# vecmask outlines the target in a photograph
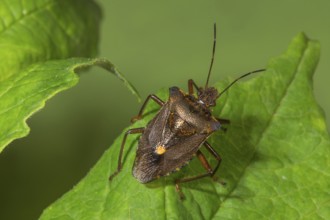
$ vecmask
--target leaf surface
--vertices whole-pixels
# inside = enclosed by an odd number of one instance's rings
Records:
[[[20,73],[26,67],[36,62],[56,59],[60,59],[77,56],[84,57],[88,57],[96,54],[99,34],[99,25],[101,17],[101,13],[99,8],[93,1],[87,0],[82,0],[79,4],[74,0],[36,0],[32,1],[10,0],[0,0],[0,16],[1,20],[0,25],[0,83],[13,76]]]
[[[38,0],[32,1],[10,0],[0,0],[0,72],[0,152],[13,140],[27,135],[29,131],[25,121],[32,114],[44,106],[45,101],[60,91],[70,88],[77,83],[78,79],[74,71],[80,68],[95,65],[103,67],[116,75],[132,92],[138,96],[135,89],[131,86],[117,69],[108,61],[104,59],[97,59],[79,58],[64,60],[75,56],[86,57],[96,55],[101,13],[94,1],[86,0],[79,1],[79,5],[76,0]]]
[[[23,71],[8,79],[4,83],[0,84],[0,101],[1,105],[0,112],[0,129],[1,133],[0,140],[0,151],[10,142],[15,139],[22,137],[28,134],[29,128],[26,124],[26,120],[30,115],[43,107],[46,101],[57,93],[73,86],[78,82],[79,78],[75,72],[82,69],[92,66],[99,66],[111,72],[121,79],[126,86],[134,93],[137,94],[135,90],[114,66],[114,65],[105,59],[99,58],[92,59],[88,58],[72,58],[70,59],[49,61],[37,63],[30,66]]]
[[[313,97],[312,79],[319,57],[319,44],[306,38],[305,34],[299,34],[291,43],[286,53],[270,61],[266,71],[247,81],[238,83],[219,99],[214,111],[214,116],[230,119],[231,123],[226,133],[219,131],[212,135],[208,141],[223,159],[221,166],[216,175],[225,185],[207,178],[187,183],[181,185],[186,199],[181,202],[175,190],[173,179],[205,172],[198,161],[194,159],[179,172],[147,184],[141,184],[130,175],[138,142],[138,135],[129,135],[125,146],[124,169],[109,183],[108,175],[116,170],[118,154],[123,135],[119,136],[85,178],[70,191],[43,212],[41,219],[212,219],[330,219],[330,144],[323,113]],[[144,118],[130,127],[144,127],[160,107],[155,104],[150,104],[147,112]],[[216,83],[216,88],[220,91],[233,80]],[[168,90],[162,90],[157,94],[166,101]],[[211,164],[215,164],[215,160],[208,155]]]

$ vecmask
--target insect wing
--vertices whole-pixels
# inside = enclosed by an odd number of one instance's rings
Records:
[[[156,154],[154,151],[155,146],[161,141],[163,132],[169,112],[168,103],[166,103],[161,109],[155,117],[148,124],[144,132],[140,138],[133,167],[133,176],[138,180],[143,183],[149,182],[156,178],[160,175],[160,171],[159,167],[161,155]]]
[[[163,107],[153,120],[148,124],[145,131],[140,139],[133,168],[133,176],[143,183],[150,182],[156,178],[167,174],[177,170],[190,161],[200,146],[209,134],[200,134],[196,133],[196,128],[185,121],[172,111],[171,113],[171,108],[164,105]]]

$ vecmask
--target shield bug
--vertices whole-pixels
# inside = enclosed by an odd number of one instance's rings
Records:
[[[222,160],[220,156],[207,141],[208,137],[214,132],[220,129],[225,124],[229,124],[230,120],[217,118],[212,115],[211,107],[214,107],[218,98],[235,83],[240,79],[254,73],[264,71],[264,69],[258,70],[244,74],[229,84],[222,92],[218,93],[217,89],[208,85],[214,59],[216,44],[216,26],[214,23],[214,35],[212,56],[205,87],[198,87],[191,78],[188,82],[188,94],[177,87],[171,87],[169,90],[169,97],[166,102],[162,100],[154,94],[149,95],[143,104],[137,116],[132,118],[132,122],[142,118],[145,107],[150,100],[155,101],[161,108],[153,119],[148,123],[146,127],[133,128],[126,131],[122,141],[118,161],[117,169],[109,178],[110,181],[121,171],[123,164],[122,160],[125,143],[128,135],[133,134],[142,134],[139,140],[132,172],[134,177],[142,183],[147,183],[167,174],[177,171],[191,160],[195,156],[200,160],[201,164],[205,169],[206,173],[190,177],[175,180],[176,189],[182,200],[183,196],[180,187],[181,183],[193,181],[208,176],[213,177],[219,167]],[[204,155],[199,149],[203,146],[217,161],[216,165],[212,168]],[[194,89],[198,91],[195,97]]]

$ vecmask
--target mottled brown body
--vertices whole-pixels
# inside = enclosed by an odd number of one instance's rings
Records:
[[[154,118],[149,122],[141,136],[136,153],[136,157],[133,168],[133,176],[143,183],[150,182],[156,178],[170,173],[176,171],[190,161],[207,138],[211,134],[220,128],[220,123],[217,119],[213,117],[209,109],[203,102],[192,95],[186,94],[176,87],[169,88],[169,99],[162,107]],[[160,152],[157,149],[162,148]]]

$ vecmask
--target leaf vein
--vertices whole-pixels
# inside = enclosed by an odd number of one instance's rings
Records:
[[[17,19],[16,18],[13,22],[6,26],[5,24],[4,26],[4,28],[1,32],[0,30],[0,35],[4,33],[8,30],[13,26],[20,22],[27,17],[39,12],[40,11],[41,11],[45,8],[53,4],[55,4],[55,1],[49,1],[39,7],[36,8],[29,11],[29,12],[22,14],[22,16]],[[10,9],[10,7],[7,8]],[[11,13],[13,14],[12,11]]]
[[[219,206],[216,212],[217,213],[220,209],[223,203],[227,202],[226,201],[234,191],[238,185],[238,184],[241,180],[246,170],[251,163],[257,149],[257,147],[261,141],[263,139],[264,135],[269,128],[278,110],[281,106],[283,101],[287,95],[288,89],[290,88],[296,77],[299,69],[302,64],[302,61],[305,56],[308,46],[309,42],[304,46],[302,55],[299,59],[298,64],[295,69],[292,77],[284,91],[283,95],[279,101],[279,103],[275,108],[272,115],[271,116],[261,134],[255,145],[256,146],[252,155],[249,161],[245,167],[243,169],[236,182],[232,188],[228,193],[223,200],[223,202],[219,204]],[[215,218],[211,215],[211,219]]]

